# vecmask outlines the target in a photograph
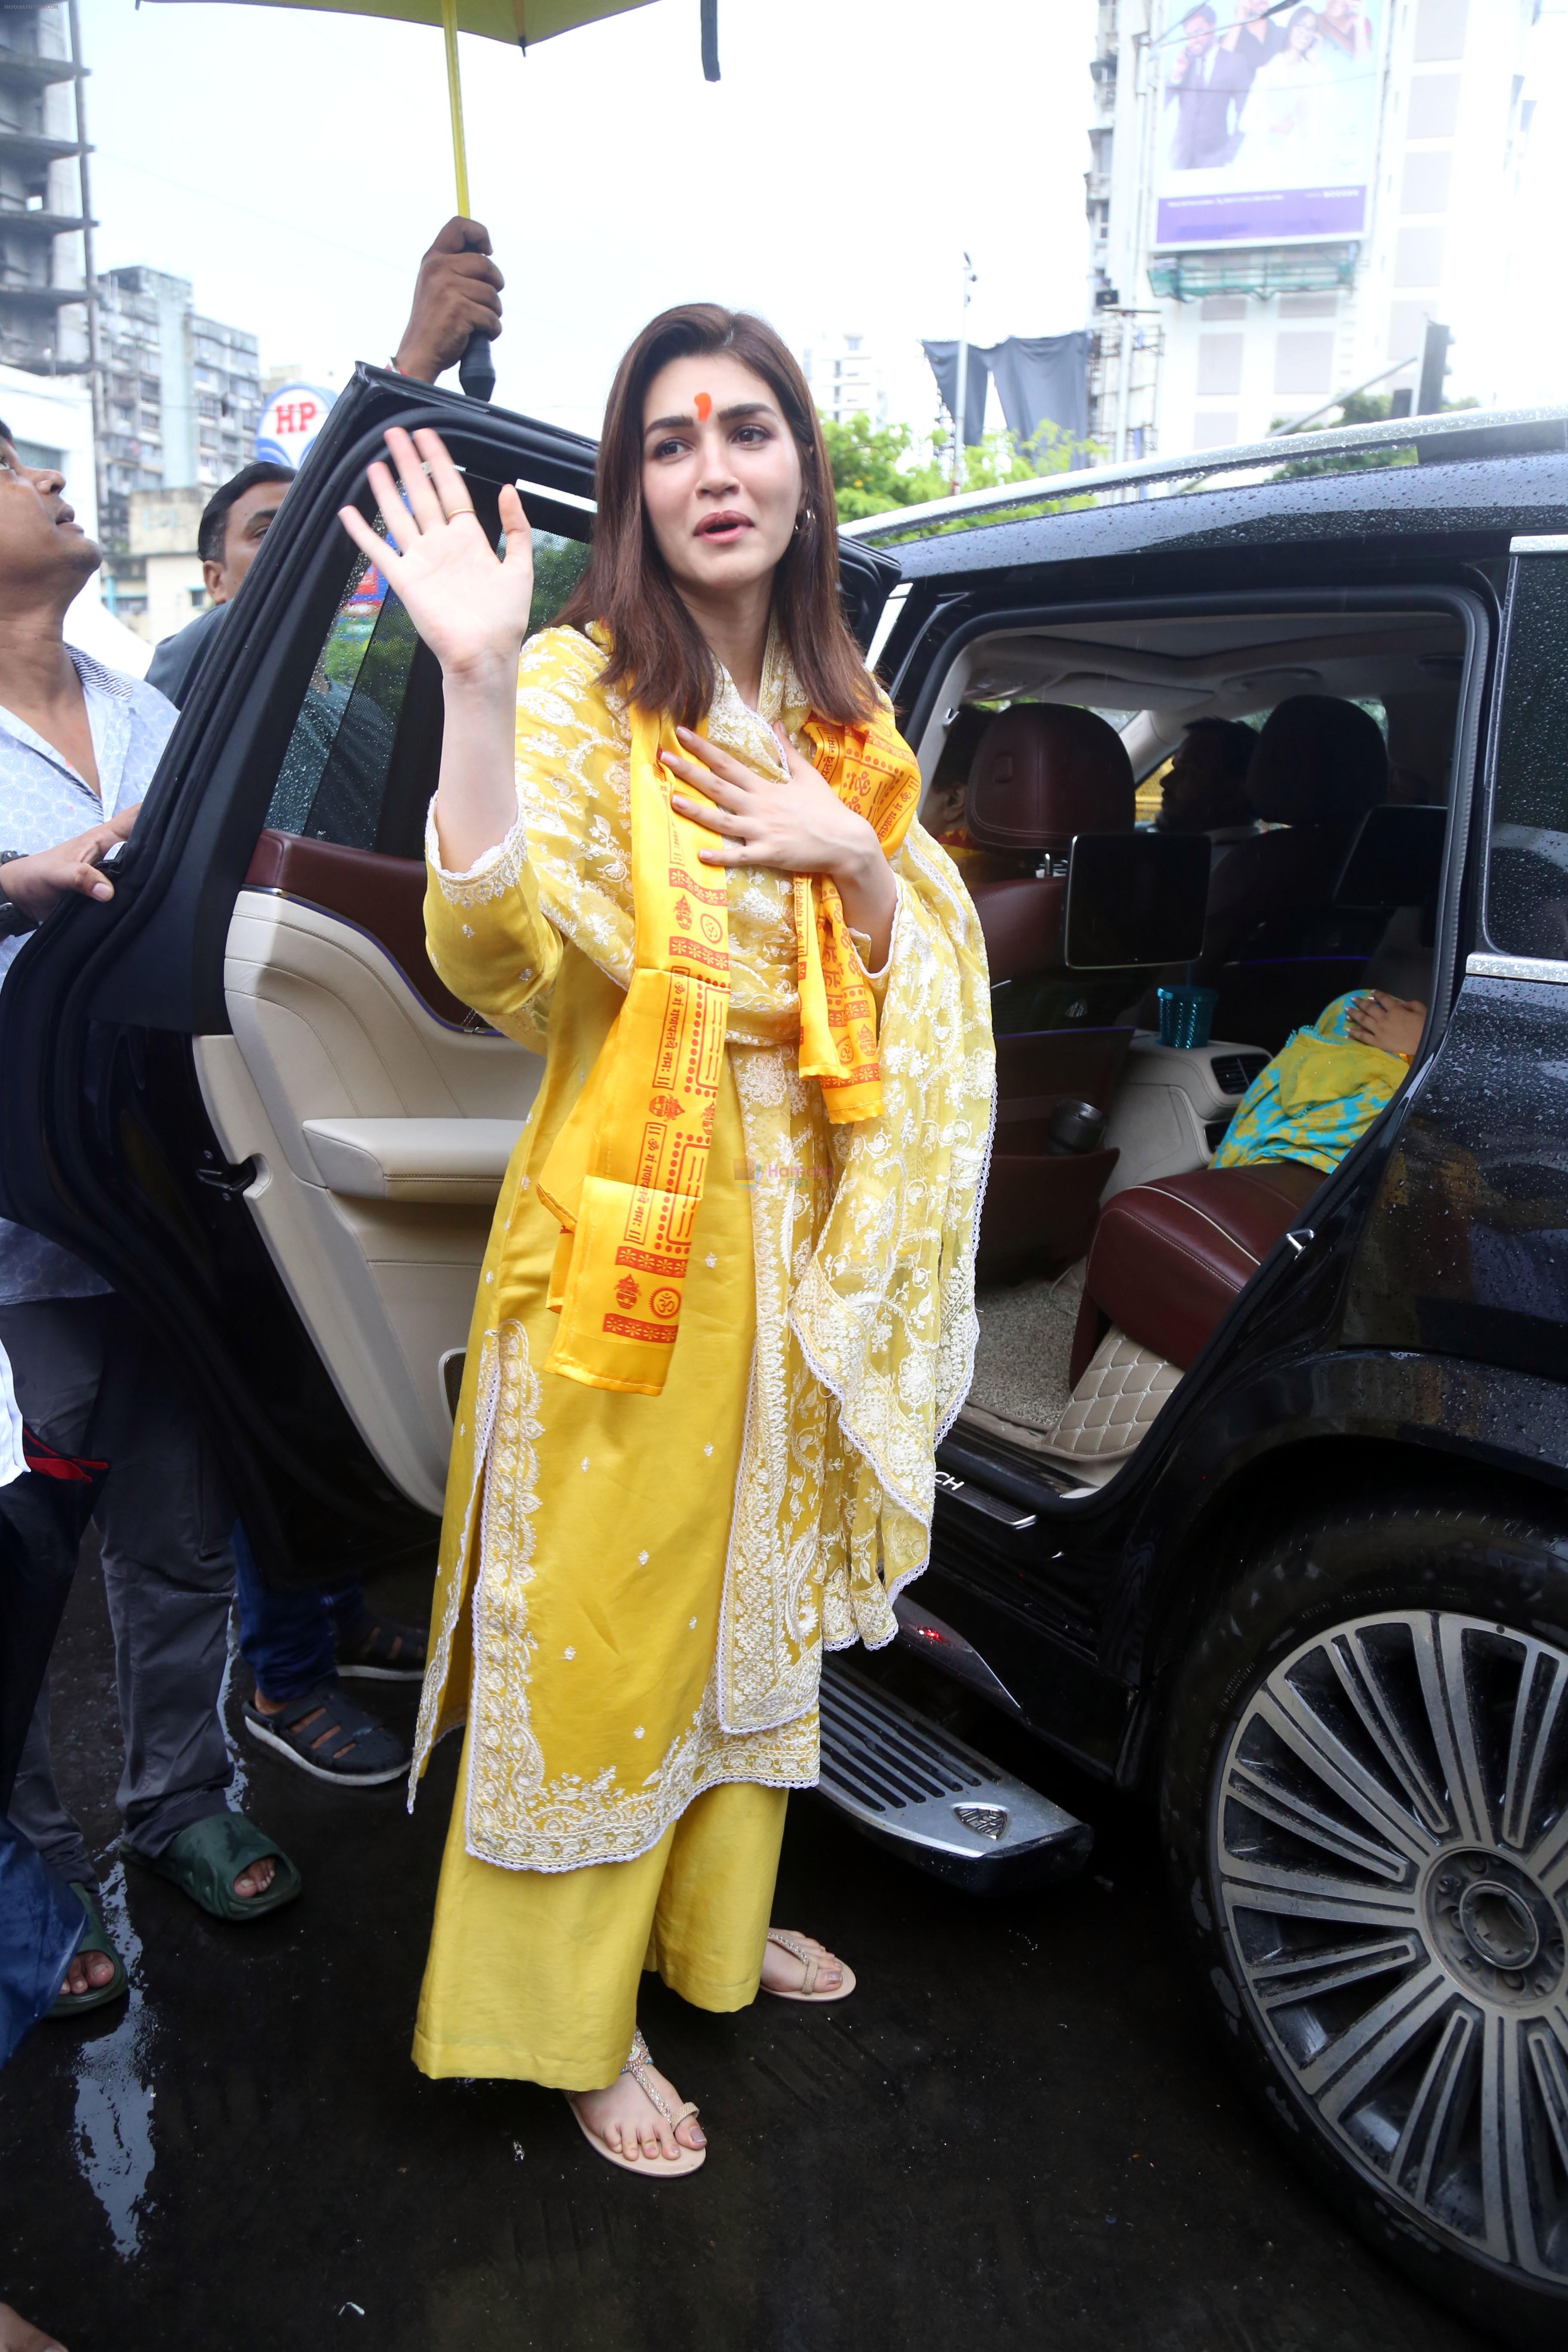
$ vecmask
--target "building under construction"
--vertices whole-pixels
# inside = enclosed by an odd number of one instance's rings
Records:
[[[0,362],[37,373],[85,373],[90,358],[84,236],[89,237],[84,168],[86,153],[76,5],[45,7],[0,5]]]

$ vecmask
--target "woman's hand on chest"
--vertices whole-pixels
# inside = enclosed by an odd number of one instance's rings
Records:
[[[701,862],[722,866],[745,866],[799,875],[822,875],[835,881],[848,922],[870,941],[874,970],[886,961],[897,901],[897,887],[874,827],[840,800],[822,775],[789,741],[782,727],[774,727],[789,773],[783,779],[763,776],[688,729],[676,730],[684,754],[660,753],[668,772],[693,791],[671,795],[674,809],[720,835],[718,846],[699,852]]]
[[[689,729],[676,730],[685,755],[659,754],[668,773],[689,791],[671,793],[674,810],[720,835],[718,845],[699,852],[703,863],[723,866],[744,866],[853,880],[864,875],[871,857],[881,860],[880,844],[868,821],[846,806],[811,762],[790,743],[782,727],[773,728],[789,771],[786,779],[764,776]]]

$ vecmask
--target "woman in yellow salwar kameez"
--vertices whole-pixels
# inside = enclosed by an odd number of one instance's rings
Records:
[[[994,1096],[986,973],[976,918],[951,864],[914,821],[919,773],[840,617],[831,481],[816,414],[796,363],[761,321],[695,305],[654,320],[622,361],[607,411],[591,565],[559,624],[529,640],[530,534],[515,491],[501,492],[505,560],[494,557],[438,437],[387,436],[401,480],[371,469],[391,548],[350,509],[344,526],[382,569],[443,666],[446,734],[427,839],[429,952],[447,986],[499,1029],[544,1053],[543,1081],[510,1165],[482,1270],[458,1405],[415,1777],[447,1728],[468,1727],[414,2048],[427,2074],[525,2078],[563,2088],[596,2152],[659,2178],[695,2168],[706,2151],[694,2110],[652,2066],[635,2023],[644,1968],[706,2010],[741,2009],[763,1988],[794,1998],[843,1998],[855,1979],[819,1943],[768,1927],[787,1791],[818,1777],[817,1688],[823,1649],[891,1639],[895,1594],[927,1560],[936,1441],[967,1390],[974,1339],[973,1232]]]

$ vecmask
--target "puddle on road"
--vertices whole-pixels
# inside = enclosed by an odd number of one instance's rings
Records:
[[[147,2187],[153,2168],[152,2051],[154,2025],[140,1984],[141,1943],[129,1918],[122,1864],[105,1879],[99,1893],[106,1926],[126,1965],[131,1985],[126,2012],[115,2032],[81,2044],[75,2064],[77,2096],[73,2144],[79,2170],[107,2216],[115,2252],[127,2261],[140,2253]]]
[[[116,2254],[128,2261],[140,2254],[155,2153],[153,2136],[154,2018],[145,2002],[141,1981],[142,1943],[130,1921],[122,1864],[102,1882],[99,1894],[106,1927],[125,1964],[131,1986],[126,2011],[115,2031],[81,2044],[75,2066],[77,2095],[73,2139],[79,2168],[107,2217]],[[228,1802],[242,1811],[247,1789],[247,1758],[228,1726],[227,1699],[239,1653],[237,1627],[231,1618],[227,1657],[218,1705],[235,1774]]]

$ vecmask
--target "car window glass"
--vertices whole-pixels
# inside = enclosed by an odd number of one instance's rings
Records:
[[[267,826],[359,849],[416,855],[416,841],[386,839],[388,787],[420,646],[406,612],[366,558],[355,563],[324,642],[279,772],[266,820]],[[536,580],[528,633],[548,625],[581,576],[588,557],[587,542],[542,529],[532,532]],[[424,782],[424,797],[435,787],[433,772]]]
[[[282,763],[266,820],[268,826],[364,849],[374,845],[396,726],[417,639],[405,613],[367,558],[357,561],[311,677]]]
[[[536,528],[531,533],[534,571],[534,587],[528,630],[529,636],[551,624],[581,579],[587,563],[589,550],[587,541]]]
[[[1490,943],[1504,953],[1568,961],[1568,766],[1563,747],[1568,740],[1568,561],[1550,554],[1517,558],[1510,600],[1489,835],[1486,927]]]

